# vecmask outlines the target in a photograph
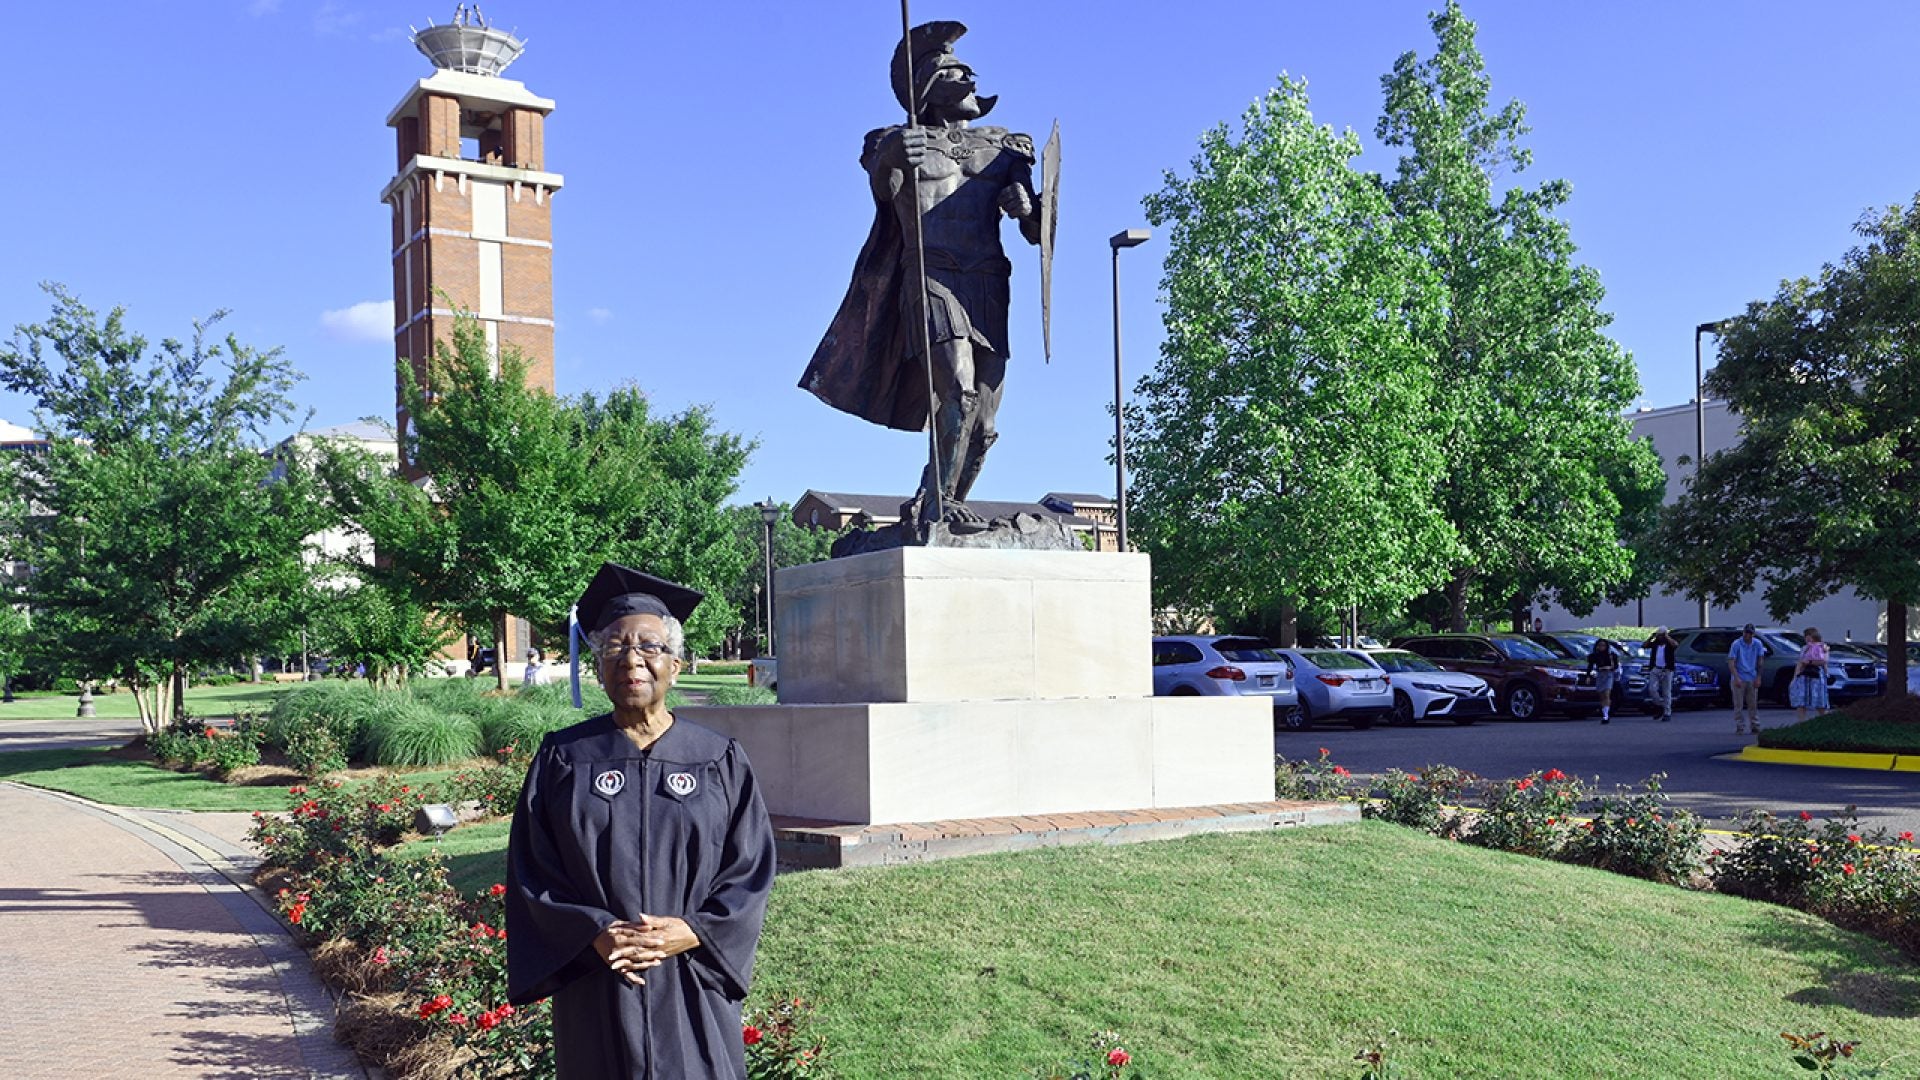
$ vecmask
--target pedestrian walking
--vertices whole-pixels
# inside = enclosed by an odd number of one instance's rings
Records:
[[[1796,722],[1805,722],[1809,708],[1817,716],[1822,715],[1829,707],[1826,679],[1829,651],[1818,628],[1809,626],[1803,633],[1807,643],[1797,662],[1789,691],[1790,704],[1796,708]]]
[[[1760,731],[1757,715],[1758,697],[1762,661],[1771,654],[1771,649],[1757,636],[1754,624],[1748,623],[1743,626],[1740,636],[1729,647],[1729,669],[1731,680],[1735,726],[1735,733],[1745,733],[1749,726],[1755,735]]]
[[[1610,706],[1611,692],[1620,667],[1620,653],[1612,641],[1604,637],[1598,637],[1587,659],[1586,676],[1590,678],[1599,694],[1602,724],[1610,724]]]
[[[1650,653],[1646,668],[1650,699],[1661,711],[1660,719],[1664,722],[1671,721],[1673,710],[1673,688],[1676,671],[1676,657],[1677,643],[1666,626],[1659,626],[1644,644]]]

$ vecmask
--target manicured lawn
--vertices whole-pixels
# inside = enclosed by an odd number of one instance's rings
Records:
[[[140,761],[111,758],[107,747],[77,747],[0,753],[0,779],[69,793],[110,805],[193,811],[280,811],[289,808],[286,787],[279,783],[255,786],[223,783],[194,772],[175,772]],[[458,770],[438,769],[407,773],[408,778],[421,783],[445,779]]]
[[[676,689],[698,692],[708,692],[726,686],[746,687],[747,681],[745,674],[716,674],[683,672],[676,681]]]
[[[225,686],[188,688],[186,701],[188,710],[192,715],[203,717],[229,716],[241,708],[262,712],[272,709],[275,698],[301,684],[295,683],[241,684]],[[0,705],[0,720],[67,718],[75,717],[79,697],[66,695],[36,695]],[[139,715],[132,693],[95,694],[96,716],[112,718],[133,718]]]
[[[1782,727],[1763,729],[1758,740],[1761,746],[1783,749],[1906,754],[1920,754],[1920,723],[1891,719],[1856,718],[1838,712]]]
[[[1110,847],[1059,849],[892,868],[787,874],[776,885],[757,968],[755,999],[798,994],[817,1004],[838,1075],[869,1077],[1015,1077],[1072,1054],[1095,1030],[1116,1029],[1151,1077],[1346,1077],[1358,1073],[1350,1058],[1372,1032],[1400,1031],[1391,1058],[1411,1077],[1753,1077],[1797,1075],[1778,1033],[1824,1031],[1861,1042],[1860,1060],[1920,1065],[1920,970],[1883,945],[1791,910],[1452,844],[1380,823]],[[473,891],[502,878],[506,822],[457,829],[443,840],[461,886]]]
[[[418,840],[402,845],[398,852],[403,857],[423,857],[437,849],[447,860],[450,878],[454,886],[467,895],[477,895],[505,878],[505,855],[510,819],[502,819],[458,827],[436,840]]]

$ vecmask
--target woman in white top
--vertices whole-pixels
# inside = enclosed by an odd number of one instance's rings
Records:
[[[1807,717],[1808,708],[1814,709],[1814,716],[1822,715],[1829,707],[1826,679],[1829,651],[1819,630],[1809,626],[1803,634],[1807,642],[1796,664],[1789,692],[1790,704],[1796,708],[1796,722],[1803,722]]]
[[[543,653],[537,648],[529,648],[528,657],[524,670],[522,684],[523,688],[543,685],[546,680]]]

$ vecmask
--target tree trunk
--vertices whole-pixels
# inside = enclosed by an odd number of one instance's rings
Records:
[[[149,703],[145,695],[145,688],[140,685],[137,680],[130,684],[129,688],[136,704],[136,709],[143,732],[151,734],[157,731],[159,727],[155,720],[156,713],[149,707]]]
[[[1908,669],[1907,644],[1909,631],[1907,602],[1905,598],[1893,598],[1888,601],[1886,642],[1888,646],[1888,695],[1896,697],[1908,693],[1907,673]]]
[[[495,636],[495,655],[494,662],[497,690],[503,694],[507,692],[509,687],[505,666],[508,646],[507,636],[508,622],[510,615],[504,611],[497,613],[494,620]]]
[[[1467,631],[1467,599],[1469,580],[1468,571],[1456,570],[1445,587],[1445,594],[1448,606],[1448,630],[1454,633],[1463,633]]]
[[[172,702],[171,717],[173,723],[177,724],[184,719],[184,699],[186,687],[185,666],[176,660],[173,666],[171,681]]]
[[[1283,602],[1281,606],[1280,647],[1285,648],[1296,648],[1298,641],[1298,625],[1297,608],[1290,602]]]
[[[1517,594],[1510,600],[1510,623],[1511,631],[1515,633],[1522,633],[1532,629],[1528,622],[1529,598],[1522,594]]]

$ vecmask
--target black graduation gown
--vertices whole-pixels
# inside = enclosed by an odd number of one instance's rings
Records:
[[[770,822],[746,756],[735,740],[680,719],[645,751],[636,749],[607,714],[549,734],[532,760],[511,828],[506,902],[510,1001],[523,1005],[551,995],[558,1073],[563,1080],[595,1078],[746,1078],[741,1013],[775,870],[775,847]],[[643,973],[644,987],[631,986],[602,962],[591,943],[607,925],[644,914],[683,917],[702,944]]]

